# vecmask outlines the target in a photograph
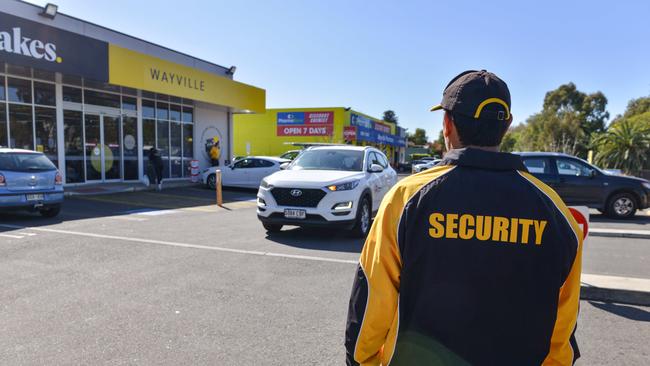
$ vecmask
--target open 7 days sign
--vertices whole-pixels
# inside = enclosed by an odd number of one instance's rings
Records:
[[[333,132],[333,125],[334,113],[331,111],[317,111],[315,112],[279,112],[277,115],[277,136],[332,136]]]

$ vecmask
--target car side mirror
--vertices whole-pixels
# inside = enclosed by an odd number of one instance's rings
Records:
[[[597,174],[596,170],[591,170],[589,174],[589,177],[592,178],[596,177],[597,175]]]
[[[230,168],[231,170],[235,170],[235,168],[236,170],[235,165],[231,165]]]
[[[285,162],[281,164],[280,165],[280,169],[283,170],[287,169],[290,164],[289,162]]]
[[[382,166],[378,164],[371,164],[371,165],[368,170],[371,173],[379,173],[383,171],[384,170]]]

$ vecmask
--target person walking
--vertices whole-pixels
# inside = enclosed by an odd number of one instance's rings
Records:
[[[163,161],[160,152],[153,146],[149,151],[149,161],[152,166],[155,173],[156,182],[158,192],[162,189],[163,165]]]
[[[582,242],[582,232],[569,210],[554,191],[531,175],[517,155],[498,152],[498,147],[512,120],[510,92],[505,82],[492,73],[483,70],[462,72],[445,87],[441,104],[430,110],[443,110],[443,132],[448,152],[436,167],[402,180],[384,197],[362,251],[349,305],[345,341],[348,365],[572,365],[579,356],[575,335],[579,302]]]

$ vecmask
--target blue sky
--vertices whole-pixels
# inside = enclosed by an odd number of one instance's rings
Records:
[[[456,74],[467,69],[487,69],[502,77],[510,86],[515,124],[541,109],[545,92],[571,80],[584,92],[602,91],[609,99],[608,109],[612,116],[623,112],[630,98],[650,95],[650,28],[648,24],[650,1],[470,1],[360,1],[356,0],[296,1],[257,0],[213,1],[184,0],[128,1],[49,0],[59,5],[59,11],[226,66],[237,65],[235,79],[267,89],[267,107],[303,107],[346,106],[379,118],[385,109],[395,109],[402,125],[412,131],[417,127],[425,128],[433,139],[441,128],[441,114],[428,112],[428,107],[439,102],[444,86]],[[41,6],[48,1],[31,1]]]

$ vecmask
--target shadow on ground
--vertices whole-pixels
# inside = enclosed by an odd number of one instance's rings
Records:
[[[54,218],[43,218],[36,212],[18,211],[0,212],[0,224],[36,227],[57,224],[61,222],[142,213],[168,210],[189,209],[208,213],[224,209],[216,207],[216,196],[215,192],[199,186],[164,189],[160,192],[152,191],[145,191],[107,194],[102,195],[66,197],[60,215]],[[231,188],[224,188],[223,197],[225,210],[238,208],[255,206],[256,190]],[[0,233],[13,230],[12,228],[0,227]]]
[[[358,238],[353,238],[344,230],[339,230],[335,228],[328,229],[316,228],[291,228],[285,229],[278,233],[268,233],[266,239],[273,242],[280,244],[303,249],[357,253],[360,253],[364,243],[364,239]]]
[[[627,219],[614,219],[607,216],[603,214],[596,214],[592,213],[590,216],[590,221],[598,223],[623,224],[645,226],[650,225],[650,216],[644,213],[637,213],[637,215]]]
[[[612,303],[589,301],[590,304],[599,309],[606,311],[615,315],[623,317],[627,319],[635,321],[650,322],[650,312],[646,310],[639,307],[624,305]]]

